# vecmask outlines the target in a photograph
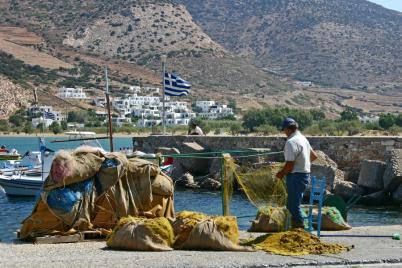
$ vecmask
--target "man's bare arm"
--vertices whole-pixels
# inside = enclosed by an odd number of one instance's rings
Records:
[[[276,177],[280,179],[281,179],[292,171],[294,167],[295,162],[293,161],[287,161],[285,164],[285,165],[281,171],[277,173]]]
[[[312,148],[310,151],[310,160],[311,162],[315,161],[318,157],[316,153]]]

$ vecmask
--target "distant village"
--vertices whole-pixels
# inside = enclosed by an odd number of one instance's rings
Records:
[[[139,127],[152,127],[162,124],[162,119],[163,103],[161,95],[161,89],[156,87],[149,87],[131,86],[128,93],[123,97],[111,97],[111,108],[118,114],[112,117],[112,123],[120,127],[124,125],[129,125]],[[165,100],[165,122],[166,126],[182,125],[188,125],[191,118],[200,118],[208,120],[212,120],[233,117],[234,113],[233,109],[222,103],[215,102],[214,100],[203,100],[192,103],[185,101],[174,101],[166,95]],[[107,122],[106,97],[89,97],[83,88],[69,88],[63,87],[58,90],[57,97],[66,100],[77,100],[84,101],[93,106],[96,116],[100,121]],[[32,117],[32,127],[36,128],[39,124],[43,124],[46,128],[52,125],[53,122],[58,122],[67,121],[67,113],[64,111],[57,111],[52,106],[36,105],[36,104],[27,108],[28,116]],[[83,128],[85,124],[79,124],[72,122],[68,122],[68,128]],[[138,119],[134,123],[133,118]]]

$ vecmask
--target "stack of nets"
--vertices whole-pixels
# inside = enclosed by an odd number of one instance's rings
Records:
[[[173,224],[173,228],[175,235],[174,249],[199,250],[220,250],[241,251],[250,250],[239,245],[239,236],[237,222],[236,218],[231,216],[209,216],[199,212],[183,211],[176,215],[176,219]]]
[[[333,231],[348,230],[352,228],[344,219],[339,211],[336,207],[322,207],[321,230],[329,231]],[[309,208],[307,207],[303,207],[302,210],[302,215],[307,216],[309,212]],[[312,209],[313,219],[318,217],[318,212],[317,208]],[[308,221],[306,219],[304,225],[308,225]]]
[[[285,206],[287,199],[287,191],[284,181],[276,178],[276,174],[283,168],[283,163],[270,163],[260,167],[246,166],[239,167],[229,155],[224,155],[224,198],[228,201],[225,203],[230,203],[230,199],[233,191],[234,180],[235,178],[251,203],[258,208],[257,216],[249,231],[262,232],[281,231],[286,229],[290,215]],[[229,211],[228,207],[225,211]]]
[[[111,248],[115,249],[132,250],[155,251],[167,251],[171,250],[174,242],[174,234],[172,226],[167,218],[161,217],[150,219],[139,217],[128,216],[119,220],[113,231],[109,236],[107,240],[107,245]]]
[[[171,222],[167,219],[162,217],[150,219],[138,217],[127,217],[120,220],[108,238],[107,245],[111,248],[115,249],[157,251],[167,251],[175,249],[186,250],[214,250],[237,251],[248,251],[252,249],[239,245],[239,235],[236,217],[226,216],[210,216],[197,212],[184,211],[177,214],[176,220]]]
[[[277,233],[270,235],[265,235],[258,237],[255,239],[244,243],[243,245],[252,246],[256,249],[262,250],[274,254],[292,256],[312,254],[338,254],[345,251],[349,251],[351,247],[342,245],[323,242],[317,237],[301,229],[294,229],[294,230],[285,232]]]

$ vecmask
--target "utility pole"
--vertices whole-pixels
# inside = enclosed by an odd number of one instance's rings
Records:
[[[107,105],[108,117],[108,124],[109,138],[110,148],[110,152],[112,152],[114,151],[113,140],[112,123],[111,118],[110,99],[109,87],[108,78],[108,74],[107,67],[105,67],[105,74],[106,84],[106,88],[105,92]]]
[[[162,100],[162,121],[163,131],[163,135],[166,135],[166,131],[165,114],[165,79],[166,65],[167,57],[166,55],[162,55],[161,58],[163,74],[162,75],[162,88],[163,86],[162,95],[163,93]]]

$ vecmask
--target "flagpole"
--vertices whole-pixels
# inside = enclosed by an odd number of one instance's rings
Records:
[[[167,56],[166,55],[162,55],[161,58],[163,72],[162,77],[162,84],[163,90],[162,95],[163,93],[162,100],[162,121],[163,131],[163,135],[166,135],[166,131],[165,114],[165,77]]]
[[[109,84],[108,77],[108,73],[107,66],[105,66],[105,78],[106,82],[105,91],[106,102],[108,115],[108,122],[109,146],[110,152],[112,152],[114,151],[113,140],[113,136],[112,125],[111,116],[110,101]]]

